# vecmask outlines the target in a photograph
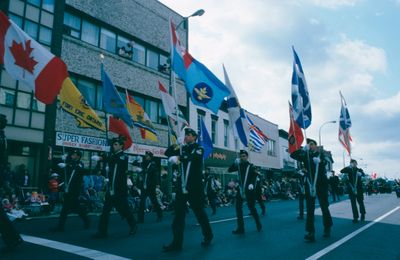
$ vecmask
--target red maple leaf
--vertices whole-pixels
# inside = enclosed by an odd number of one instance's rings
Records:
[[[33,50],[30,45],[31,44],[31,40],[27,40],[25,43],[25,50],[24,48],[22,44],[23,43],[16,43],[14,40],[10,49],[10,50],[15,60],[15,65],[19,66],[28,71],[32,74],[35,66],[38,62],[34,60],[34,58],[30,56]]]

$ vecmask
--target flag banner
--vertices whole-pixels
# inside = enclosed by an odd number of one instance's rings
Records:
[[[198,143],[204,148],[203,159],[207,159],[212,153],[213,149],[213,144],[204,122],[203,119],[200,119],[200,131],[199,136]]]
[[[260,153],[263,146],[267,143],[268,139],[268,138],[253,122],[247,114],[246,112],[245,115],[247,120],[249,131],[249,146],[250,151],[256,152]]]
[[[350,133],[350,128],[352,125],[349,113],[346,102],[342,94],[340,92],[341,102],[341,106],[339,124],[339,132],[338,137],[339,141],[343,146],[345,148],[349,155],[351,154],[351,143],[352,139]]]
[[[299,58],[293,46],[292,48],[294,57],[292,79],[292,94],[293,114],[296,121],[300,127],[304,129],[308,128],[311,124],[312,116],[311,109],[311,105],[306,81],[303,69]]]
[[[70,114],[75,117],[78,122],[78,127],[87,128],[92,127],[100,130],[105,132],[105,127],[100,119],[93,109],[92,109],[83,96],[76,87],[68,76],[63,82],[59,97],[61,106],[64,110]]]
[[[301,148],[301,146],[304,140],[304,136],[303,135],[302,130],[300,127],[294,119],[293,112],[293,108],[289,101],[289,107],[290,127],[288,133],[288,152],[291,154]]]
[[[191,97],[192,102],[196,105],[208,108],[214,113],[218,113],[221,103],[225,97],[227,97],[230,93],[229,89],[204,65],[192,57],[182,45],[175,30],[175,26],[170,19],[171,47],[171,54],[172,68],[177,75],[185,82],[185,86]]]
[[[114,133],[118,134],[120,137],[124,137],[125,139],[125,141],[123,149],[126,150],[130,148],[133,143],[129,130],[126,124],[120,119],[116,118],[112,116],[109,116],[108,120],[109,124],[109,130]]]
[[[247,147],[248,141],[247,143],[248,129],[246,125],[246,119],[244,110],[240,106],[238,99],[230,81],[228,75],[224,66],[223,65],[223,69],[225,78],[225,83],[226,87],[230,90],[231,94],[227,97],[227,106],[230,122],[231,127],[233,131],[235,139],[239,139],[243,146]]]
[[[67,66],[60,58],[56,57],[45,48],[28,35],[12,21],[0,10],[0,62],[8,73],[15,79],[19,80],[31,87],[34,92],[36,98],[40,101],[46,104],[52,104],[59,92],[64,81],[68,76]]]
[[[176,106],[177,108],[177,105],[174,99],[168,92],[164,86],[159,81],[159,88],[164,109],[165,113],[166,113],[169,126],[171,131],[171,135],[173,136],[172,141],[172,143],[177,143],[178,137],[180,137],[183,141],[184,135],[184,128],[188,127],[189,125],[182,113],[178,107],[178,117],[176,115],[177,111]],[[178,118],[178,122],[177,123],[177,118]]]
[[[127,109],[123,100],[119,94],[116,88],[107,74],[104,69],[103,63],[101,66],[101,72],[103,87],[103,104],[105,112],[112,114],[114,117],[121,118],[128,126],[132,127],[133,123],[130,115]]]
[[[129,95],[127,89],[126,91],[126,103],[127,109],[130,115],[133,122],[133,125],[139,127],[140,129],[142,139],[145,139],[153,141],[158,141],[157,134],[157,133],[149,117],[141,105],[134,100],[134,98]]]

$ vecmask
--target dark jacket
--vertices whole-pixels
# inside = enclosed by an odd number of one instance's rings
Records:
[[[349,192],[353,192],[353,190],[352,190],[355,186],[356,178],[358,179],[357,182],[357,193],[362,193],[363,191],[362,180],[362,176],[366,175],[365,174],[361,168],[347,166],[347,167],[344,168],[339,172],[347,174],[347,179],[346,183]]]
[[[156,163],[153,161],[143,161],[141,165],[142,170],[141,175],[142,173],[142,187],[147,190],[150,190],[155,191],[158,180],[157,174],[158,174]]]
[[[186,144],[182,146],[182,154],[180,155],[180,149],[175,145],[171,146],[166,150],[165,154],[167,157],[176,156],[180,156],[180,162],[183,166],[183,174],[186,175],[187,169],[190,166],[186,188],[189,193],[204,194],[202,167],[203,169],[203,156],[204,150],[197,142],[192,144]],[[182,178],[178,176],[177,181],[178,192],[182,192]],[[180,164],[179,165],[180,172],[182,168]]]
[[[239,165],[235,164],[236,163],[233,164],[228,168],[228,172],[233,172],[238,171],[239,177],[239,183],[241,190],[245,189],[245,192],[249,192],[248,187],[251,184],[253,184],[253,189],[255,189],[256,181],[257,176],[258,174],[255,169],[254,165],[248,162],[244,162],[246,163],[239,163]],[[247,178],[245,181],[246,176],[246,172],[248,168],[249,169]]]
[[[125,155],[123,151],[119,151],[119,152],[111,154],[107,159],[109,169],[108,176],[109,180],[108,185],[108,191],[107,191],[110,195],[114,195],[112,193],[113,190],[115,196],[120,196],[125,197],[128,195],[127,180],[128,159],[126,155]],[[115,177],[113,176],[115,171]]]
[[[67,162],[65,173],[64,185],[64,189],[65,193],[69,195],[74,197],[78,197],[80,194],[82,190],[82,186],[84,171],[84,166],[82,162],[78,161],[69,161],[71,162]]]

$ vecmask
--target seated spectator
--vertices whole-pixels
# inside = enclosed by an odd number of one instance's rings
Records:
[[[16,219],[20,219],[28,215],[23,211],[24,210],[19,209],[14,205],[7,199],[3,199],[2,202],[2,206],[4,210],[7,214],[10,220],[13,221]]]

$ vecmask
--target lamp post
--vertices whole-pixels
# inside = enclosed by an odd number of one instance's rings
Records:
[[[321,139],[321,130],[323,126],[330,123],[334,124],[338,121],[332,120],[334,121],[328,121],[322,124],[319,129],[319,145],[322,146]]]
[[[202,9],[200,9],[198,10],[189,16],[183,18],[181,22],[176,26],[176,30],[178,30],[181,25],[185,22],[186,23],[190,17],[199,16],[201,16],[206,12]]]

